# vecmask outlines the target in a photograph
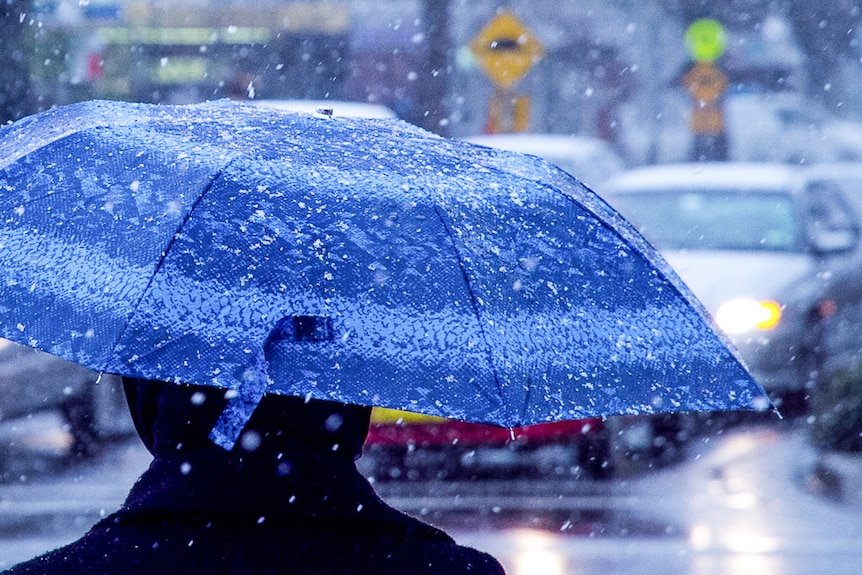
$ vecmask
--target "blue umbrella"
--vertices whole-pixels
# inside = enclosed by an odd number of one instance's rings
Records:
[[[769,402],[691,293],[650,246],[626,221],[580,182],[539,159],[441,138],[399,121],[332,117],[284,112],[226,101],[187,106],[165,106],[97,101],[68,106],[26,118],[0,131],[0,335],[102,372],[227,388],[233,398],[213,432],[214,441],[230,448],[263,393],[287,394],[393,408],[510,427],[603,415],[689,410],[763,409]]]

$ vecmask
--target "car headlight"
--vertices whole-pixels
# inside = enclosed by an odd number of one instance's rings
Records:
[[[716,324],[727,334],[737,334],[753,330],[767,331],[776,327],[781,320],[781,306],[774,301],[766,300],[737,299],[727,302],[719,307],[715,315]]]

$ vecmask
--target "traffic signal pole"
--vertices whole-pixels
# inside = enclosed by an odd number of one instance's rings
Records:
[[[420,90],[418,96],[418,103],[421,113],[418,119],[419,126],[446,137],[448,130],[448,114],[446,103],[450,62],[449,58],[451,41],[449,37],[450,0],[423,0],[423,16],[426,47],[426,57],[420,80]]]
[[[0,71],[0,125],[20,118],[36,111],[30,78],[29,50],[26,46],[26,34],[30,24],[29,16],[30,0],[7,0],[0,3],[0,52],[3,56],[4,63]]]
[[[728,79],[715,62],[724,54],[726,40],[724,28],[717,20],[703,18],[692,23],[686,31],[685,42],[694,63],[683,79],[683,86],[692,98],[692,108],[690,118],[690,127],[693,138],[691,157],[692,161],[726,161],[729,156],[729,148],[724,119],[723,99],[728,87]]]

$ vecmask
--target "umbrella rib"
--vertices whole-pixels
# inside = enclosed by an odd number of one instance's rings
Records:
[[[588,201],[583,201],[566,192],[555,184],[550,184],[531,178],[524,178],[561,196],[570,202],[586,211],[596,219],[608,232],[613,234],[644,259],[651,262],[656,262],[656,255],[663,266],[654,266],[674,291],[684,299],[690,300],[677,286],[677,282],[683,283],[665,260],[629,221],[624,217],[594,190],[572,175],[564,176],[574,180],[591,194],[595,204]],[[703,318],[711,325],[711,317],[702,306],[699,300],[695,300],[695,306]],[[624,237],[620,230],[624,228],[630,231],[629,237]]]
[[[503,387],[499,379],[497,370],[491,352],[491,346],[481,321],[480,307],[469,280],[465,263],[457,246],[454,235],[444,215],[441,211],[438,205],[434,204],[434,210],[442,225],[445,232],[449,239],[459,263],[463,278],[470,297],[471,305],[478,320],[478,328],[486,345],[488,360],[498,392],[502,402],[505,403]],[[484,395],[488,393],[477,385],[476,389]]]
[[[699,299],[689,297],[690,293],[680,289],[679,285],[685,285],[672,268],[661,255],[642,235],[634,226],[594,190],[570,174],[565,174],[564,177],[575,181],[590,193],[592,201],[583,201],[568,193],[554,183],[543,182],[532,177],[518,176],[543,188],[551,191],[553,195],[559,195],[592,215],[608,232],[613,234],[627,245],[632,250],[647,261],[653,262],[653,266],[675,293],[690,303],[703,320],[710,326],[722,342],[731,349],[734,349],[726,335],[720,330],[714,327],[714,321]],[[630,233],[628,237],[622,235],[621,229],[627,229]]]
[[[146,287],[142,291],[138,301],[134,304],[133,309],[112,347],[112,353],[107,363],[110,364],[115,361],[114,351],[123,339],[131,324],[132,320],[136,315],[140,306],[150,289],[166,259],[178,237],[185,227],[194,212],[207,194],[213,187],[216,181],[221,177],[226,165],[215,172],[204,187],[193,204],[190,207],[187,213],[177,227],[155,266]]]

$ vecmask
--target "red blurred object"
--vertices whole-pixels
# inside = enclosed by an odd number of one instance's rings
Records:
[[[515,428],[511,430],[496,426],[472,423],[455,420],[441,420],[436,418],[429,421],[376,422],[372,424],[366,444],[375,445],[401,445],[412,444],[420,446],[457,444],[463,446],[502,445],[515,441],[526,444],[568,441],[590,432],[601,430],[603,422],[599,418],[539,424]]]
[[[584,474],[594,478],[607,477],[612,471],[607,458],[609,452],[608,435],[604,420],[597,418],[539,424],[508,429],[495,426],[434,417],[394,410],[375,408],[368,437],[365,444],[372,475],[380,479],[415,478],[454,478],[478,474],[498,477],[526,472]]]
[[[100,52],[91,52],[87,54],[86,61],[86,75],[87,81],[94,81],[102,77],[104,74],[103,63],[104,65],[103,54]]]

